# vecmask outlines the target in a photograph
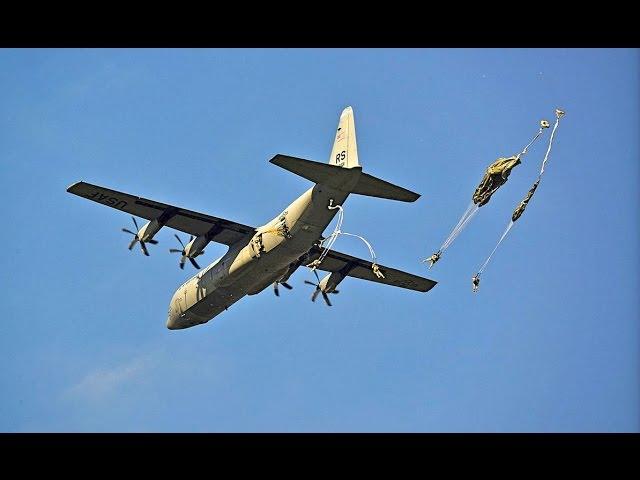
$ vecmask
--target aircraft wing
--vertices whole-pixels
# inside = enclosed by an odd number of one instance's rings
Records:
[[[343,271],[348,276],[394,286],[422,292],[426,292],[435,286],[437,282],[426,278],[381,265],[377,265],[385,278],[378,278],[373,272],[371,262],[361,259],[333,250],[329,250],[328,254],[317,268],[324,271],[331,272]],[[319,247],[314,246],[308,257],[308,263],[310,263],[319,257],[322,251]]]
[[[156,219],[162,215],[166,218],[165,225],[180,231],[196,236],[209,233],[212,241],[228,245],[232,244],[246,236],[254,233],[254,227],[249,226],[212,216],[177,207],[99,186],[80,181],[70,186],[66,191],[127,213],[150,220]]]

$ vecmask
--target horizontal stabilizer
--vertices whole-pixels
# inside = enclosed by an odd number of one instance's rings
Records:
[[[355,175],[359,175],[356,185],[348,190],[352,193],[407,202],[414,202],[421,196],[418,194],[375,177],[361,172],[362,168],[358,166],[350,168],[344,168],[330,164],[322,163],[284,155],[278,154],[273,157],[270,162],[283,168],[310,181],[339,189],[351,183]]]
[[[362,167],[356,167],[349,169],[334,165],[278,154],[271,159],[270,162],[293,173],[313,182],[340,189],[344,185],[348,184],[354,177],[360,173]]]
[[[375,177],[368,174],[362,173],[356,185],[352,190],[352,193],[406,202],[415,202],[421,195],[403,188],[395,185]]]

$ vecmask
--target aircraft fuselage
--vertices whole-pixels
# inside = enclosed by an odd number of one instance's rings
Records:
[[[206,323],[246,295],[256,294],[287,274],[291,264],[307,253],[333,219],[338,210],[328,208],[332,200],[334,205],[342,205],[360,176],[361,168],[354,168],[347,182],[338,189],[318,184],[306,191],[270,222],[258,228],[251,239],[232,245],[223,256],[196,274],[177,289],[170,303],[167,324],[168,329],[182,329]]]

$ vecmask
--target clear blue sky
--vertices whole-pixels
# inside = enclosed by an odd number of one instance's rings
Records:
[[[166,50],[7,50],[0,50],[0,166],[4,247],[1,301],[5,314],[0,325],[0,431],[233,431],[562,432],[639,431],[639,278],[638,153],[639,58],[637,50],[542,49]],[[172,229],[161,230],[148,258],[126,249],[130,238],[119,230],[132,225],[128,215],[65,193],[71,183],[82,180],[252,225],[263,225],[311,184],[267,162],[276,152],[327,162],[340,111],[349,104],[354,107],[360,160],[365,171],[423,194],[413,205],[357,196],[347,200],[344,230],[368,237],[381,263],[431,277],[440,283],[426,295],[347,278],[330,308],[311,302],[304,269],[292,276],[293,289],[275,298],[271,290],[244,299],[205,326],[170,332],[164,325],[172,292],[195,270],[179,270]],[[488,162],[517,153],[558,105],[566,110],[542,184],[528,208],[487,269],[478,295],[471,294],[470,278],[492,248],[515,207],[534,180],[546,146],[547,134],[430,272],[419,260],[437,249],[466,206]],[[356,239],[341,237],[334,248],[366,258],[366,249]],[[225,246],[209,245],[202,266],[223,254]]]

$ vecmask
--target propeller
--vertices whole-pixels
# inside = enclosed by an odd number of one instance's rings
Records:
[[[279,297],[279,286],[280,284],[284,287],[289,290],[293,289],[293,287],[287,283],[285,282],[281,282],[278,281],[274,282],[274,291],[275,295]]]
[[[148,250],[147,249],[145,243],[156,244],[159,242],[157,240],[151,239],[146,242],[144,242],[139,238],[138,234],[139,228],[136,219],[132,215],[132,219],[136,229],[135,233],[130,230],[126,228],[122,228],[122,232],[128,233],[134,236],[133,240],[130,243],[128,247],[129,250],[132,250],[136,242],[140,242],[140,245],[144,255],[149,256]]]
[[[323,298],[328,306],[332,306],[327,293],[320,288],[320,279],[316,270],[313,270],[316,277],[319,283],[314,283],[307,280],[304,281],[305,284],[307,284],[317,287],[313,293],[311,299],[314,303],[317,297],[321,293]],[[334,290],[330,293],[334,294],[338,294],[339,292],[338,290]]]
[[[180,268],[183,270],[187,257],[191,263],[197,270],[201,269],[194,259],[186,255],[186,248],[179,236],[177,234],[173,234],[179,242],[182,247],[182,250],[178,249],[170,249],[169,251],[172,253],[181,253],[182,257],[179,264]],[[193,236],[190,236],[189,242],[193,241]]]

